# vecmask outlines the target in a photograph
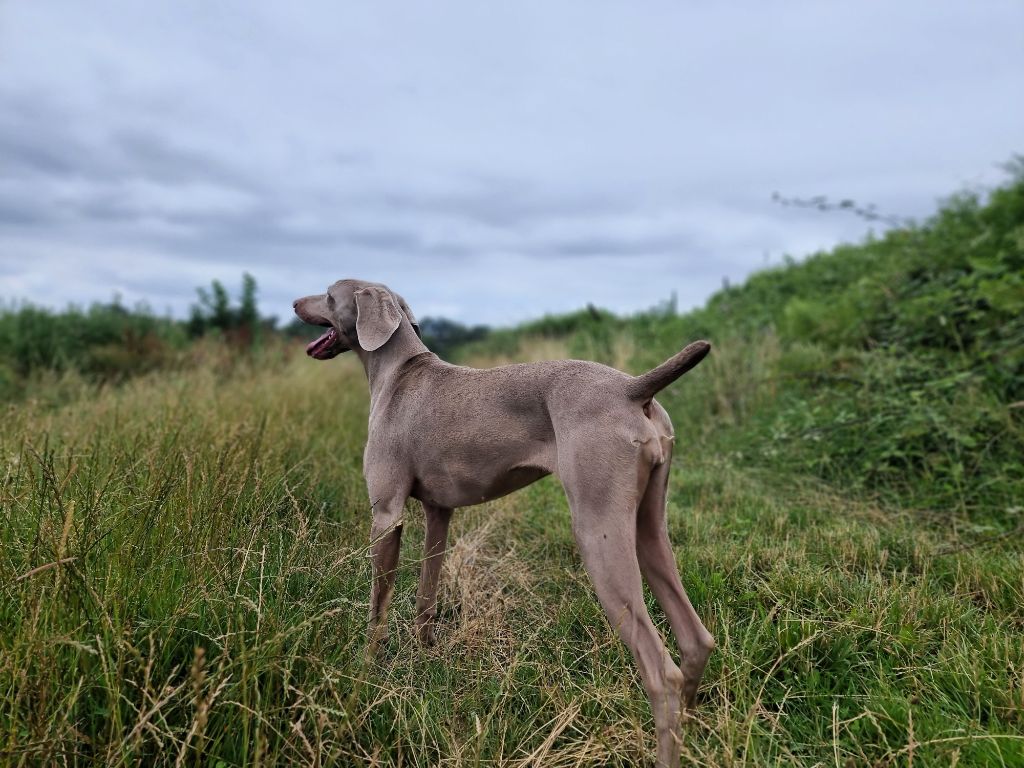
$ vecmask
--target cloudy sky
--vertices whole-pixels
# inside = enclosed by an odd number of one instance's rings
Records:
[[[287,317],[291,300],[345,276],[382,280],[405,295],[418,315],[444,315],[468,322],[506,323],[591,302],[621,311],[645,308],[676,292],[683,308],[699,304],[727,278],[734,283],[756,269],[880,229],[854,215],[787,208],[772,202],[772,193],[854,199],[902,217],[926,217],[939,199],[960,188],[983,189],[1002,180],[999,165],[1024,150],[1024,3],[1007,2],[562,2],[172,2],[74,2],[7,0],[0,5],[0,297],[55,306],[121,297],[183,316],[200,286],[217,277],[233,288],[246,270],[259,280],[262,311]]]

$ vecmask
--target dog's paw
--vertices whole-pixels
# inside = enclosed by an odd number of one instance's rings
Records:
[[[417,639],[420,645],[427,648],[435,646],[437,641],[434,627],[432,623],[424,623],[416,626],[416,633]]]
[[[385,624],[369,627],[367,635],[367,641],[365,649],[365,656],[368,662],[378,659],[382,654],[390,639],[390,634]]]

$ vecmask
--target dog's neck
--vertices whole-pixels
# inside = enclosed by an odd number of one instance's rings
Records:
[[[377,350],[369,352],[357,347],[354,350],[358,355],[363,365],[369,384],[371,405],[380,392],[406,361],[415,356],[429,351],[407,320],[403,320],[389,340]]]

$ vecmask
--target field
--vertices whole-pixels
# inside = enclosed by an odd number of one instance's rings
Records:
[[[209,371],[143,379],[60,410],[36,410],[30,404],[9,413],[3,441],[3,657],[0,670],[4,760],[10,764],[127,764],[634,765],[651,750],[649,713],[634,667],[597,607],[572,543],[567,506],[554,480],[456,516],[441,601],[439,647],[421,650],[409,634],[422,526],[418,509],[409,508],[390,648],[378,664],[361,659],[369,572],[365,549],[370,521],[360,467],[366,415],[365,381],[353,360],[323,365],[296,358],[268,373],[240,369],[226,381]],[[1024,758],[1021,558],[1015,550],[958,547],[909,516],[851,500],[813,482],[793,483],[700,450],[701,440],[682,438],[672,483],[671,531],[686,586],[718,642],[696,720],[686,727],[684,754],[692,763],[709,765],[820,764],[1014,764]],[[706,424],[678,424],[682,435],[708,429]]]
[[[0,437],[0,762],[7,765],[246,765],[513,766],[638,765],[653,752],[651,716],[634,665],[599,610],[575,550],[566,503],[555,478],[455,516],[443,580],[436,648],[417,647],[410,632],[422,536],[422,512],[409,503],[388,648],[378,661],[364,660],[370,512],[360,470],[368,403],[364,375],[352,356],[321,364],[271,346],[234,361],[227,351],[187,368],[146,372],[115,385],[59,384],[60,397],[27,396],[6,406]],[[542,321],[466,346],[460,358],[479,366],[515,359],[588,357],[639,373],[698,336],[714,340],[712,357],[663,394],[679,435],[670,489],[670,533],[688,594],[717,641],[695,716],[683,729],[684,764],[713,766],[1024,765],[1024,558],[1021,553],[1021,328],[1016,306],[1024,241],[1024,183],[989,204],[961,199],[926,226],[755,277],[687,316],[666,307],[626,320],[593,312]],[[664,616],[651,600],[652,616],[665,632]]]

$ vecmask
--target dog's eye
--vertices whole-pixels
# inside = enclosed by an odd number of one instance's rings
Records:
[[[329,307],[334,305],[335,301],[333,296],[327,293],[327,297],[326,302]]]

